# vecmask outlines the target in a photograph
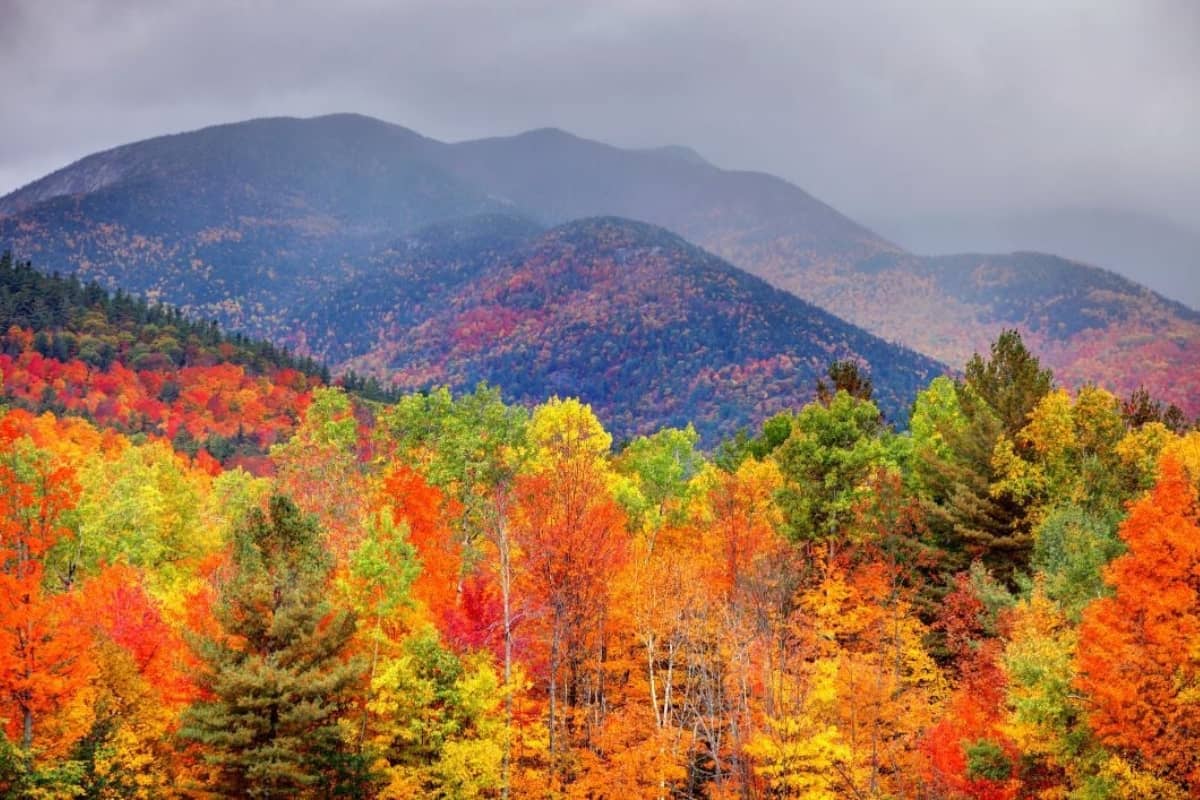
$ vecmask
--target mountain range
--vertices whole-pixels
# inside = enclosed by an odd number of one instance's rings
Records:
[[[870,226],[917,253],[952,253],[964,251],[1001,252],[1028,250],[1051,253],[1114,270],[1195,309],[1200,309],[1200,230],[1193,225],[1156,213],[1119,208],[1065,207],[1055,206],[1017,210],[937,215],[902,215],[872,217]]]
[[[137,142],[88,157],[0,199],[0,244],[50,270],[66,271],[144,295],[356,371],[396,379],[403,388],[493,380],[518,397],[578,393],[606,413],[624,436],[669,421],[700,420],[707,440],[807,398],[828,361],[850,357],[870,368],[886,412],[899,419],[920,381],[985,349],[1003,327],[1016,327],[1066,384],[1096,381],[1123,393],[1143,384],[1162,399],[1200,414],[1200,314],[1106,270],[1040,253],[927,257],[909,253],[778,177],[718,168],[686,148],[620,149],[548,128],[509,137],[446,144],[367,116],[254,120]]]

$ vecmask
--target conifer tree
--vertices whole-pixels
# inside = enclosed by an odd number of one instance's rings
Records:
[[[210,787],[223,796],[261,798],[359,796],[366,777],[339,732],[338,720],[349,711],[351,691],[360,679],[360,665],[344,657],[356,624],[352,613],[330,607],[328,586],[333,564],[313,519],[303,516],[289,498],[277,494],[269,501],[269,516],[254,509],[235,532],[231,560],[220,576],[213,616],[221,631],[216,637],[198,639],[193,646],[206,668],[200,685],[209,698],[191,706],[179,735],[196,744],[213,771]]]
[[[853,397],[866,401],[872,400],[873,387],[870,375],[866,372],[853,360],[845,359],[832,362],[826,372],[831,383],[826,383],[824,379],[818,379],[816,396],[818,401],[824,405],[829,405],[840,391],[844,391]]]
[[[994,456],[1001,440],[1013,444],[1013,457],[1023,457],[1019,432],[1028,422],[1029,414],[1053,387],[1052,375],[1025,346],[1018,331],[1006,329],[992,346],[988,360],[977,354],[968,363],[963,380],[956,383],[951,410],[942,410],[929,424],[929,431],[914,442],[914,466],[926,497],[931,520],[949,550],[962,558],[961,567],[971,558],[980,558],[1001,577],[1008,578],[1027,562],[1032,543],[1031,524],[1021,499],[996,488],[1000,478]],[[914,419],[914,429],[924,427],[925,421]]]

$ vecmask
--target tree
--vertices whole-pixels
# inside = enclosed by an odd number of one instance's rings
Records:
[[[976,568],[972,573],[961,573],[954,578],[954,590],[947,595],[934,625],[944,636],[945,646],[951,658],[950,667],[958,682],[947,701],[945,712],[927,734],[923,743],[926,759],[926,778],[933,797],[975,798],[979,800],[1012,800],[1020,791],[1019,752],[1004,730],[1005,675],[1000,665],[1002,642],[996,636],[995,610],[984,596],[996,588],[987,586],[987,574]]]
[[[1171,457],[1164,459],[1158,484],[1151,493],[1133,505],[1119,532],[1129,550],[1110,564],[1104,576],[1115,592],[1086,608],[1080,630],[1076,664],[1079,686],[1088,696],[1089,722],[1102,742],[1159,777],[1175,780],[1193,795],[1200,791],[1200,663],[1195,642],[1200,641],[1200,515],[1196,488],[1181,465]]]
[[[530,436],[537,449],[531,474],[521,477],[516,491],[519,499],[516,534],[524,556],[527,585],[544,641],[549,645],[547,671],[549,746],[552,768],[560,775],[574,726],[571,713],[585,706],[602,718],[606,702],[604,677],[610,582],[622,566],[628,551],[624,515],[609,494],[612,479],[607,462],[611,439],[589,407],[576,400],[554,398],[536,409],[530,422]]]
[[[1029,598],[1019,601],[1010,616],[1003,661],[1007,681],[1006,704],[1009,717],[1003,729],[1019,749],[1028,765],[1042,774],[1035,776],[1040,783],[1077,789],[1092,781],[1101,754],[1087,728],[1080,694],[1074,690],[1077,633],[1063,613],[1046,594],[1039,578]]]
[[[637,438],[622,451],[617,466],[624,479],[617,491],[617,495],[629,518],[631,529],[635,531],[645,530],[653,537],[653,532],[665,524],[678,524],[687,514],[691,479],[697,474],[703,461],[696,449],[700,437],[690,425],[685,430],[665,428],[650,436]]]
[[[70,594],[49,592],[45,585],[45,557],[57,543],[72,536],[62,519],[72,505],[77,487],[73,473],[33,446],[13,418],[0,419],[0,716],[8,720],[8,734],[19,741],[24,758],[32,756],[37,725],[70,701],[90,677],[88,634],[79,621]]]
[[[80,468],[81,497],[75,515],[79,537],[61,556],[61,580],[68,583],[83,575],[94,574],[100,564],[121,561],[147,569],[156,581],[156,588],[166,588],[188,573],[185,566],[195,559],[211,554],[220,545],[205,523],[208,477],[189,467],[185,458],[171,450],[165,442],[153,442],[138,446],[126,446],[115,454],[89,455]]]
[[[461,559],[466,563],[479,553],[481,541],[491,546],[495,578],[500,587],[503,643],[503,676],[505,687],[506,730],[511,735],[513,711],[512,691],[516,611],[514,607],[515,549],[509,519],[514,502],[517,477],[533,453],[527,435],[527,418],[525,410],[503,404],[499,391],[480,384],[475,391],[456,400],[447,389],[403,398],[380,416],[380,428],[386,438],[384,446],[399,450],[402,459],[422,469],[431,483],[457,503],[457,527],[462,543]],[[506,738],[501,781],[502,796],[508,798],[510,749]],[[461,574],[458,589],[464,588]]]
[[[1130,428],[1139,428],[1150,423],[1161,423],[1177,434],[1182,434],[1195,425],[1188,421],[1184,412],[1173,404],[1165,407],[1161,401],[1154,398],[1144,386],[1140,386],[1121,402],[1121,413]]]
[[[992,494],[1007,493],[1027,508],[1027,521],[1036,526],[1049,506],[1072,503],[1097,511],[1120,510],[1123,498],[1117,448],[1126,431],[1116,398],[1101,388],[1086,386],[1081,388],[1073,402],[1065,390],[1057,389],[1046,394],[1029,414],[1028,423],[1012,438],[1003,436],[993,452],[993,467],[998,473]]]
[[[839,392],[845,392],[851,396],[864,401],[871,401],[873,392],[873,387],[869,374],[862,369],[857,362],[850,360],[841,360],[830,363],[827,374],[831,384],[826,384],[822,378],[818,380],[816,395],[818,402],[828,405]]]
[[[277,798],[335,793],[352,795],[361,782],[361,765],[356,764],[339,730],[339,720],[347,714],[361,670],[358,663],[343,658],[354,631],[355,619],[351,613],[331,608],[328,598],[332,564],[313,519],[303,516],[289,498],[277,494],[269,500],[269,515],[254,509],[236,530],[229,562],[219,573],[213,613],[221,634],[215,637],[196,637],[195,649],[204,666],[199,685],[206,698],[194,704],[185,715],[180,737],[195,744],[212,770],[211,788],[227,797]]]
[[[350,398],[340,388],[322,388],[316,390],[300,424],[290,440],[271,449],[271,456],[277,467],[277,486],[292,497],[303,511],[316,515],[329,537],[335,556],[341,560],[354,548],[365,508],[366,487],[357,459],[358,431]]]
[[[788,535],[795,540],[819,540],[842,533],[851,516],[854,505],[867,492],[867,478],[879,467],[898,468],[903,458],[902,443],[884,424],[875,405],[840,391],[827,405],[813,403],[804,407],[795,417],[790,436],[774,453],[784,479],[784,484],[777,496]]]
[[[793,660],[771,679],[778,686],[775,707],[747,747],[759,773],[779,796],[889,797],[918,795],[921,735],[933,722],[944,692],[940,671],[920,644],[926,630],[913,612],[908,591],[900,584],[896,570],[880,562],[861,564],[848,573],[845,558],[820,553],[821,581],[798,595],[798,609],[791,619]]]
[[[1053,510],[1037,528],[1031,564],[1042,581],[1041,587],[1046,596],[1060,605],[1063,612],[1071,621],[1077,623],[1088,603],[1112,593],[1103,578],[1104,567],[1124,550],[1124,544],[1116,533],[1121,516],[1115,512],[1098,513],[1086,511],[1076,505],[1067,505]]]
[[[931,525],[947,549],[958,556],[953,566],[963,568],[971,559],[979,558],[1000,577],[1011,581],[1015,572],[1025,567],[1032,542],[1028,501],[1001,484],[1004,466],[1028,454],[1030,445],[1017,439],[1034,409],[1052,387],[1052,374],[1027,350],[1016,330],[1006,330],[992,346],[988,361],[977,353],[967,365],[964,379],[956,383],[952,404],[936,381],[929,391],[937,394],[926,402],[919,398],[914,419],[914,473],[930,517]]]
[[[185,766],[172,747],[172,735],[183,707],[195,699],[187,648],[179,632],[167,623],[160,607],[144,588],[142,572],[126,565],[114,565],[85,581],[81,587],[83,616],[94,634],[93,655],[97,668],[91,700],[94,716],[90,732],[73,750],[72,759],[84,765],[83,796],[105,800],[124,798],[143,800],[171,796]]]
[[[966,366],[964,384],[971,387],[976,395],[999,420],[1003,433],[1011,437],[1024,427],[1029,415],[1040,399],[1053,388],[1053,376],[1025,346],[1017,330],[1005,330],[991,346],[990,358],[986,360],[977,352]]]
[[[504,692],[487,655],[479,654],[460,658],[440,645],[433,629],[427,628],[403,640],[398,657],[388,660],[373,678],[369,710],[378,722],[371,736],[374,748],[386,759],[379,798],[402,800],[414,797],[445,798],[449,800],[469,800],[494,796],[502,785],[505,731],[500,705]]]

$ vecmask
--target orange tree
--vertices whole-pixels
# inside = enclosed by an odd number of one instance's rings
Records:
[[[1105,577],[1114,590],[1113,596],[1098,600],[1085,610],[1077,653],[1078,685],[1089,697],[1089,721],[1102,742],[1156,775],[1183,783],[1191,794],[1200,793],[1200,513],[1196,490],[1181,465],[1165,458],[1157,486],[1133,506],[1120,532],[1129,550],[1110,564]]]

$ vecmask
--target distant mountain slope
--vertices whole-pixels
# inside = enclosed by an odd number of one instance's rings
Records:
[[[1040,253],[1015,253],[1006,255],[962,255],[935,257],[881,256],[861,264],[854,273],[832,273],[832,279],[813,288],[817,301],[867,328],[957,365],[987,346],[998,328],[1014,326],[1022,330],[1028,342],[1053,369],[1061,382],[1073,387],[1092,381],[1119,392],[1129,392],[1144,384],[1155,396],[1178,405],[1193,416],[1200,413],[1200,314],[1107,270]]]
[[[614,214],[662,225],[702,244],[734,247],[782,238],[808,261],[858,259],[896,248],[790,184],[765,174],[720,171],[686,149],[622,150],[548,129],[507,138],[444,145],[406,129],[354,114],[305,119],[263,119],[152,139],[90,156],[0,200],[0,240],[22,256],[176,303],[253,333],[268,334],[292,321],[286,315],[298,300],[329,289],[329,277],[362,270],[370,251],[432,223],[491,212],[517,213],[550,225],[581,217]]]
[[[221,126],[148,140],[90,156],[0,200],[0,246],[9,245],[20,257],[172,303],[257,335],[271,335],[291,323],[287,313],[298,303],[340,281],[372,248],[405,232],[439,220],[504,208],[429,161],[429,152],[445,146],[403,128],[356,115],[337,115],[310,120],[270,119]]]
[[[420,236],[437,252],[438,224],[498,213],[552,225],[583,217],[614,214],[663,226],[743,269],[858,325],[956,366],[1007,326],[1019,326],[1059,375],[1072,384],[1093,379],[1122,392],[1143,383],[1193,414],[1200,413],[1200,395],[1191,376],[1200,374],[1200,324],[1185,308],[1099,270],[1042,255],[915,257],[787,182],[766,174],[721,170],[684,148],[625,150],[545,128],[516,136],[447,144],[365,117],[339,115],[308,120],[258,120],[141,142],[90,157],[0,200],[0,244],[54,268],[74,271],[175,303],[239,329],[338,360],[359,356],[356,343],[335,340],[330,316],[349,304],[369,319],[380,314],[415,322],[435,307],[444,290],[423,280],[418,259],[396,258]],[[458,260],[466,275],[486,261],[467,255]],[[395,290],[406,279],[427,293]]]
[[[621,150],[551,129],[510,137],[465,143],[438,155],[454,174],[551,220],[589,214],[619,214],[666,226],[732,263],[889,340],[898,341],[956,366],[987,345],[1003,327],[1019,327],[1066,383],[1101,382],[1120,392],[1144,385],[1193,414],[1200,414],[1200,328],[1192,311],[1111,272],[1041,254],[970,255],[923,258],[911,255],[784,181],[763,174],[725,171],[693,159],[655,160],[650,152]]]
[[[899,249],[795,186],[768,174],[722,170],[696,157],[679,157],[677,149],[627,150],[584,139],[556,129],[542,129],[510,137],[464,142],[434,153],[440,164],[464,181],[552,223],[590,216],[609,214],[647,221],[674,231],[710,249],[725,241],[746,245],[783,238],[794,251],[810,259],[856,259]]]
[[[361,372],[393,371],[409,389],[442,383],[466,387],[482,379],[502,386],[515,400],[534,401],[553,393],[578,395],[592,404],[617,434],[626,436],[694,421],[708,443],[778,411],[806,403],[831,360],[853,358],[870,367],[880,405],[892,419],[903,419],[917,390],[944,369],[940,364],[877,338],[718,259],[661,228],[622,219],[594,217],[552,229],[450,292],[437,312],[415,327],[402,320],[376,327],[377,343],[348,365]]]
[[[489,214],[436,223],[385,244],[366,255],[354,277],[341,280],[328,293],[315,296],[297,306],[295,329],[280,332],[279,337],[296,349],[315,354],[335,365],[365,354],[378,345],[378,332],[385,328],[397,336],[440,312],[456,293],[543,232],[543,227],[521,217]],[[384,374],[379,368],[371,374]]]
[[[976,214],[930,218],[921,216],[880,219],[880,227],[913,252],[939,254],[965,251],[988,252],[1036,251],[1056,254],[1115,271],[1200,311],[1200,228],[1194,223],[1190,226],[1162,216],[1125,209],[1068,207],[1033,209],[1010,213]]]

